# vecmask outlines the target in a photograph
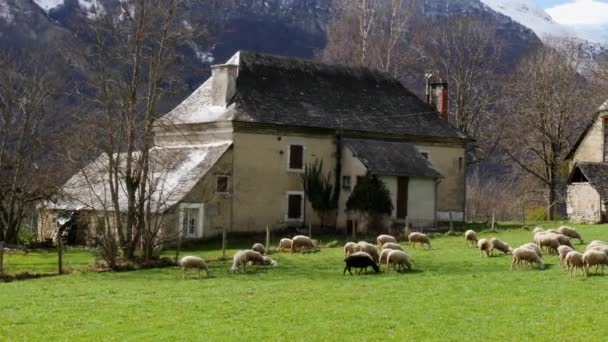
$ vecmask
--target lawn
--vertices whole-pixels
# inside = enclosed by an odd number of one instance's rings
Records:
[[[463,237],[436,237],[431,250],[406,248],[415,261],[415,272],[401,274],[391,273],[343,276],[342,248],[325,249],[315,254],[274,254],[280,265],[273,268],[250,268],[246,274],[229,274],[229,262],[211,262],[214,277],[182,280],[181,270],[174,268],[117,273],[82,273],[0,284],[0,340],[239,340],[259,338],[278,340],[484,340],[606,340],[608,330],[606,304],[608,300],[608,275],[570,278],[560,270],[556,256],[545,257],[548,269],[509,271],[510,257],[501,255],[490,258],[480,257],[478,250],[466,247]],[[509,230],[496,233],[481,233],[480,237],[498,237],[514,246],[531,241],[531,231]],[[608,240],[608,226],[580,226],[579,231],[586,240]],[[188,252],[209,257],[219,255],[219,250]],[[78,254],[77,263],[86,259]],[[55,261],[49,253],[49,265]]]

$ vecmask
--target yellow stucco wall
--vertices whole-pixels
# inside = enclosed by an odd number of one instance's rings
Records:
[[[605,112],[604,115],[599,115],[588,132],[583,139],[572,159],[572,165],[577,162],[585,161],[588,162],[603,162],[603,149],[604,145],[603,128],[603,121],[606,114]]]

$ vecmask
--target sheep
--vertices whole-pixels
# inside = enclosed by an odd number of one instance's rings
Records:
[[[556,229],[550,229],[546,230],[547,233],[558,234],[562,234]]]
[[[306,236],[302,235],[296,235],[298,236],[294,236],[292,240],[291,253],[298,249],[302,251],[305,250],[316,250],[316,246],[313,241],[313,240]]]
[[[382,249],[381,253],[380,254],[379,261],[379,265],[381,265],[386,262],[388,255],[394,249]]]
[[[559,259],[560,267],[562,267],[566,266],[565,259],[566,255],[570,252],[574,250],[574,249],[568,246],[562,245],[563,246],[559,246],[557,250],[559,255]]]
[[[396,243],[398,242],[396,238],[390,235],[383,234],[385,235],[379,235],[376,240],[377,242],[378,247],[380,247],[384,244],[388,242]]]
[[[402,271],[406,269],[411,270],[412,268],[412,264],[408,255],[403,251],[397,250],[393,250],[388,253],[386,264],[387,262],[387,271],[388,273],[392,264],[394,268],[397,265],[397,272]]]
[[[511,253],[512,249],[509,245],[496,238],[493,238],[489,240],[490,246],[490,254],[493,255],[495,249],[500,251],[504,253],[505,255]]]
[[[249,262],[257,264],[264,264],[264,259],[262,255],[258,252],[253,250],[243,250],[237,252],[233,257],[233,264],[231,270],[234,274],[242,269],[242,272],[245,272],[245,267]]]
[[[399,250],[403,250],[403,249],[398,243],[390,242],[386,242],[388,243],[384,243],[381,248],[382,250],[386,249]]]
[[[413,245],[414,249],[416,245],[418,242],[421,246],[428,245],[428,249],[432,248],[430,240],[425,234],[417,232],[412,232],[414,233],[409,234],[408,239],[409,244]]]
[[[608,244],[605,244],[604,242],[597,240],[593,240],[586,248],[586,250],[599,250],[608,253]]]
[[[575,228],[566,226],[562,226],[558,228],[558,231],[562,234],[570,238],[579,240],[579,244],[583,244],[584,242],[582,238]]]
[[[582,274],[584,270],[583,255],[583,254],[576,251],[571,251],[566,255],[565,260],[565,261],[570,277],[577,274],[576,273],[576,269],[580,269]]]
[[[532,263],[536,263],[540,269],[544,269],[545,265],[543,260],[533,249],[519,247],[512,251],[512,261],[510,269],[511,270],[513,269],[513,265],[517,264],[519,266],[521,263],[523,261],[530,264]]]
[[[608,255],[604,252],[596,250],[587,250],[583,255],[583,261],[585,273],[585,276],[587,276],[589,271],[589,267],[596,266],[596,273],[599,266],[601,266],[602,274],[604,274],[604,266],[608,266]]]
[[[206,262],[202,258],[195,256],[184,256],[179,260],[178,265],[182,267],[183,277],[185,277],[186,270],[193,269],[198,269],[198,276],[200,279],[200,272],[201,270],[205,271],[207,277],[209,278],[210,270]]]
[[[355,248],[355,252],[367,252],[377,264],[379,261],[379,252],[375,245],[372,244],[365,241],[360,241],[356,244]]]
[[[560,245],[559,241],[553,236],[555,235],[547,234],[538,234],[536,235],[535,236],[535,241],[537,244],[541,249],[544,247],[548,250],[549,253],[557,254],[557,249]]]
[[[490,247],[491,249],[490,241],[486,239],[480,239],[479,241],[478,239],[477,245],[480,251],[480,257],[482,257],[484,252],[487,255],[485,256],[490,256]]]
[[[359,274],[363,268],[367,271],[367,267],[372,267],[377,274],[380,270],[378,266],[369,254],[364,252],[355,252],[349,256],[344,259],[345,265],[346,263],[343,273],[345,276],[347,269],[352,276],[351,268],[360,269]]]
[[[542,252],[539,246],[533,243],[528,243],[521,246],[519,247],[523,248],[527,248],[532,250],[536,252],[539,256],[539,257],[543,257]]]
[[[477,245],[478,239],[475,231],[473,230],[467,230],[464,235],[466,244],[469,246],[473,246],[473,247]]]
[[[292,242],[292,240],[288,238],[282,238],[279,243],[278,246],[278,250],[281,252],[287,250],[291,250]]]
[[[574,247],[571,242],[569,237],[559,233],[554,233],[550,235],[552,236],[557,240],[560,245],[564,245],[570,247],[574,249]]]
[[[344,246],[344,251],[345,257],[347,257],[353,253],[355,252],[356,243],[354,242],[347,242]]]
[[[535,227],[533,231],[533,235],[534,235],[539,232],[545,232],[544,228],[538,226],[536,227]]]
[[[266,249],[264,245],[260,243],[255,243],[252,247],[251,249],[258,252],[263,255],[266,254]]]
[[[249,262],[253,265],[268,266],[275,266],[279,263],[277,261],[269,257],[264,255],[262,261],[253,261]]]

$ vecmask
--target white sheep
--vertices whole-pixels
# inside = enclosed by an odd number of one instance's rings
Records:
[[[388,255],[394,249],[382,249],[382,251],[380,253],[379,261],[379,265],[381,265],[386,262]]]
[[[510,254],[512,252],[512,248],[507,244],[500,240],[496,238],[491,238],[489,242],[490,244],[490,254],[492,255],[494,254],[494,250],[498,250],[502,252],[506,255],[506,254]]]
[[[544,247],[549,253],[557,254],[557,249],[560,245],[559,241],[554,236],[554,234],[540,233],[535,235],[535,240],[534,240],[541,249]]]
[[[574,250],[574,249],[568,246],[562,245],[563,246],[559,246],[557,249],[559,255],[559,259],[560,267],[562,267],[566,266],[565,259],[566,255],[570,252]]]
[[[252,247],[251,249],[258,252],[263,255],[266,254],[266,249],[264,245],[260,243],[255,243]]]
[[[484,253],[489,257],[490,256],[490,252],[491,246],[490,241],[486,239],[480,239],[479,241],[478,239],[477,245],[480,251],[480,257],[482,257]]]
[[[545,232],[544,228],[538,226],[536,227],[535,227],[533,231],[533,235],[534,235],[539,232]]]
[[[404,251],[396,250],[392,250],[388,253],[386,264],[387,262],[387,272],[389,272],[391,265],[396,266],[396,271],[404,271],[405,269],[412,270],[412,264],[410,259],[408,255]]]
[[[477,245],[478,239],[475,231],[473,230],[467,230],[464,235],[465,239],[465,243],[470,246],[474,246],[473,247]]]
[[[583,254],[576,251],[571,251],[566,255],[565,260],[565,262],[567,266],[570,276],[571,277],[576,274],[576,270],[579,269],[581,270],[581,275],[584,271],[584,269]]]
[[[382,234],[384,235],[379,235],[376,240],[377,242],[378,247],[379,247],[388,242],[396,243],[398,242],[396,238],[390,235]]]
[[[560,233],[551,233],[551,237],[552,236],[557,240],[560,245],[563,245],[568,246],[574,249],[574,247],[571,242],[570,238]]]
[[[302,235],[298,235],[293,237],[292,241],[291,252],[292,253],[297,250],[303,251],[316,250],[317,248],[315,244],[312,239],[307,236]]]
[[[421,246],[428,245],[428,249],[432,248],[430,240],[428,236],[422,233],[416,232],[412,232],[414,233],[409,234],[408,239],[409,244],[410,244],[415,248],[416,244],[420,244]]]
[[[249,262],[253,265],[268,266],[274,266],[278,265],[278,262],[268,256],[264,255],[262,261],[253,261]]]
[[[544,269],[544,262],[542,258],[532,249],[519,247],[512,251],[512,261],[510,269],[511,271],[513,267],[516,263],[519,267],[522,261],[528,264],[536,263],[540,269]]]
[[[397,243],[391,242],[387,242],[382,245],[381,249],[386,249],[399,250],[403,250],[403,248]]]
[[[235,273],[240,271],[245,272],[245,267],[249,262],[259,264],[264,264],[264,258],[259,252],[252,250],[243,250],[237,252],[233,257],[233,264],[230,270]]]
[[[583,260],[585,272],[585,276],[587,276],[589,271],[589,267],[596,266],[596,273],[599,266],[601,266],[602,274],[604,274],[604,266],[608,266],[608,255],[604,252],[596,250],[587,250],[583,255]]]
[[[344,246],[344,251],[345,257],[347,257],[355,252],[356,244],[355,242],[347,242]]]
[[[192,269],[198,269],[198,276],[200,279],[200,272],[201,270],[205,271],[207,277],[209,276],[210,270],[206,262],[202,258],[195,256],[184,256],[179,260],[178,265],[182,267],[183,277],[185,277],[186,271]]]
[[[543,257],[542,252],[539,246],[533,243],[527,243],[523,245],[522,244],[521,248],[527,248],[532,250],[536,252],[539,256],[539,257]]]
[[[556,229],[550,229],[546,230],[547,233],[558,234],[562,234]]]
[[[558,231],[562,234],[570,238],[574,239],[578,239],[580,244],[584,243],[582,238],[575,228],[566,226],[562,226],[558,228]]]
[[[278,249],[280,252],[288,250],[291,250],[292,242],[292,240],[288,238],[282,238],[279,243],[278,245]]]
[[[355,249],[355,251],[358,252],[360,251],[368,253],[371,256],[375,263],[379,263],[379,252],[376,246],[372,244],[365,241],[360,241],[356,244]]]
[[[586,248],[586,250],[597,250],[606,252],[608,255],[608,244],[598,240],[593,240]]]

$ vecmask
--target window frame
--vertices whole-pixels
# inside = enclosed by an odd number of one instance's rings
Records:
[[[304,212],[305,201],[304,192],[302,191],[287,191],[285,197],[285,213],[284,217],[286,222],[303,222],[304,220],[305,213]],[[289,198],[293,195],[298,195],[301,197],[300,208],[300,217],[298,218],[290,218],[289,215],[289,203],[290,205]]]
[[[215,190],[216,194],[230,194],[230,175],[222,174],[217,174],[216,177]],[[226,178],[226,191],[220,191],[218,186],[219,184],[219,179],[222,178]]]
[[[306,146],[302,143],[291,143],[287,145],[287,171],[290,172],[294,172],[303,173],[305,169],[305,165],[306,157],[305,159]],[[291,165],[291,147],[294,146],[301,146],[302,148],[302,158],[301,156],[302,167],[298,169],[296,168],[292,168]]]
[[[421,150],[420,152],[419,150],[420,155],[425,159],[430,161],[430,152],[429,152],[425,150]]]
[[[202,238],[204,235],[204,204],[200,203],[180,203],[179,208],[179,236],[187,238]],[[198,220],[198,224],[196,230],[194,234],[190,234],[190,231],[185,231],[184,227],[185,211],[187,209],[199,209]]]

